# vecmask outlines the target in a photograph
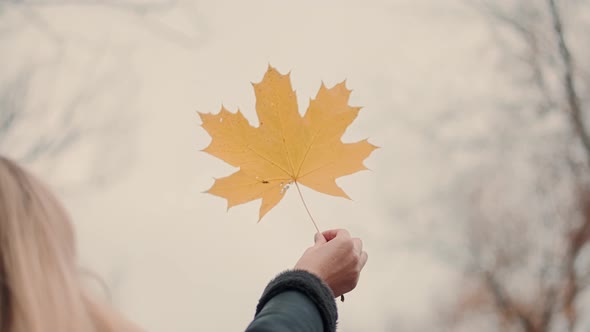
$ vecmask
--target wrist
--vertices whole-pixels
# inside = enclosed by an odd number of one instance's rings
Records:
[[[296,271],[303,271],[308,273],[314,276],[320,280],[330,291],[335,294],[335,291],[330,282],[327,274],[325,273],[320,269],[309,267],[304,266],[296,265],[293,270]]]
[[[321,269],[317,268],[315,268],[312,266],[307,266],[304,264],[299,264],[299,263],[294,266],[293,270],[305,271],[313,275],[318,278],[323,282],[327,284],[326,277],[324,273],[322,273]]]

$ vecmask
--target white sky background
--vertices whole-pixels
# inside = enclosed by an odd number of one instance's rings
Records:
[[[416,223],[431,212],[423,202],[438,188],[440,174],[450,174],[465,160],[446,156],[424,135],[429,125],[436,127],[438,113],[454,107],[476,108],[491,87],[493,77],[492,44],[485,21],[457,1],[420,0],[374,1],[212,1],[205,3],[181,2],[178,9],[151,15],[190,37],[152,31],[134,20],[133,16],[102,6],[50,6],[38,11],[54,30],[82,43],[98,40],[111,53],[129,50],[120,61],[138,83],[136,100],[122,116],[133,133],[116,144],[133,147],[133,162],[128,172],[111,186],[80,195],[65,191],[61,194],[75,221],[84,265],[98,272],[111,287],[116,306],[149,331],[241,331],[249,322],[262,289],[275,274],[292,266],[305,248],[312,244],[314,230],[294,190],[257,225],[259,202],[252,202],[226,211],[224,199],[200,193],[212,186],[212,178],[228,175],[234,170],[216,158],[198,151],[210,142],[195,112],[218,112],[222,103],[233,112],[238,106],[250,121],[256,124],[252,83],[260,81],[268,62],[284,73],[290,71],[302,112],[323,81],[329,86],[346,79],[348,88],[353,89],[351,104],[365,107],[344,137],[348,142],[366,138],[380,147],[365,163],[373,171],[354,174],[338,181],[354,202],[303,190],[306,200],[321,228],[346,228],[362,238],[370,257],[357,289],[340,304],[340,331],[385,331],[385,326],[405,325],[426,319],[439,299],[437,289],[448,287],[452,278],[447,265],[415,244]],[[18,61],[19,55],[45,52],[34,31],[10,40],[9,61]],[[76,164],[85,152],[69,154],[67,176],[78,177]],[[73,50],[62,60],[75,62],[84,56]],[[453,136],[481,128],[463,123],[462,131],[449,133]],[[66,85],[82,83],[62,79]],[[43,165],[36,165],[36,170],[43,174]],[[452,220],[440,220],[443,227]],[[47,179],[59,188],[60,182]]]

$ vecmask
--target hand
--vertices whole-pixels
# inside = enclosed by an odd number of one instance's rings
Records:
[[[329,286],[336,298],[354,289],[358,282],[361,271],[366,263],[368,256],[366,252],[362,250],[362,241],[358,238],[351,238],[349,232],[343,229],[329,230],[322,233],[317,233],[315,237],[315,245],[306,250],[295,266],[295,269],[305,270],[319,277]]]

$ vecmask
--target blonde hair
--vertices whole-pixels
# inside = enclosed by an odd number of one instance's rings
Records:
[[[93,298],[83,285],[83,277],[77,261],[74,230],[67,214],[62,206],[46,186],[25,170],[12,161],[0,156],[0,332],[83,332],[87,331],[100,332],[139,331],[139,329],[124,319],[109,306]]]

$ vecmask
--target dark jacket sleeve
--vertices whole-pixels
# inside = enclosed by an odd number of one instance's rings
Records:
[[[337,309],[333,294],[329,288],[321,279],[310,273],[300,270],[293,270],[281,273],[268,284],[261,297],[257,306],[255,318],[245,331],[248,332],[335,332],[337,319]]]

